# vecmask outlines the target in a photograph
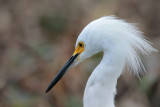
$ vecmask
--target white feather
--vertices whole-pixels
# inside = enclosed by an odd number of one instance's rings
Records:
[[[141,54],[148,55],[152,53],[153,52],[158,52],[158,50],[157,50],[150,45],[151,43],[145,39],[145,35],[144,37],[143,34],[135,25],[135,24],[125,22],[124,20],[121,20],[114,16],[110,16],[108,17],[100,18],[106,20],[106,24],[108,20],[112,21],[113,25],[114,23],[116,24],[116,28],[114,29],[120,29],[122,32],[123,33],[122,38],[126,44],[126,50],[127,48],[126,53],[127,51],[126,60],[126,65],[127,65],[132,69],[130,70],[134,72],[132,73],[139,75],[139,73],[141,73],[145,72],[145,69],[143,65],[139,55]]]
[[[85,27],[79,36],[77,40],[76,45],[76,47],[79,41],[84,42],[84,46],[85,50],[79,55],[79,59],[77,62],[77,64],[87,58],[98,52],[102,51],[105,53],[101,62],[95,69],[90,76],[85,89],[84,98],[84,107],[114,107],[114,97],[116,92],[116,88],[117,80],[121,74],[123,70],[126,65],[130,67],[132,72],[135,74],[139,75],[139,73],[145,72],[145,69],[143,65],[139,55],[141,54],[148,55],[152,53],[150,52],[156,52],[158,51],[149,44],[151,43],[147,41],[143,35],[144,34],[140,31],[138,29],[134,24],[128,23],[123,20],[117,18],[113,16],[106,16],[108,17],[103,17],[92,22]]]

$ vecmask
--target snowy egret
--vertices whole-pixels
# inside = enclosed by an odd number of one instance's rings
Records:
[[[76,65],[82,61],[86,59],[99,52],[103,51],[103,57],[100,63],[94,70],[89,78],[87,83],[86,86],[84,94],[83,103],[84,107],[114,107],[114,99],[116,92],[116,88],[117,80],[121,74],[123,70],[126,65],[130,67],[132,72],[137,75],[142,72],[145,72],[145,69],[143,65],[139,56],[139,53],[147,55],[157,50],[151,46],[149,42],[144,38],[143,33],[138,30],[134,25],[135,24],[128,23],[123,20],[119,19],[114,16],[107,16],[96,20],[87,25],[80,34],[76,42],[75,49],[75,50],[72,56],[69,60],[59,72],[55,77],[51,83],[46,91],[47,92],[62,78],[64,74],[72,65]]]

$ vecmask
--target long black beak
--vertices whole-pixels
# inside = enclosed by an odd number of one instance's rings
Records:
[[[73,64],[77,58],[79,54],[78,52],[77,54],[73,55],[69,60],[62,68],[57,74],[50,84],[46,91],[46,93],[50,91],[52,88],[53,87],[55,86],[58,81],[62,78],[66,71],[70,70],[69,69]]]

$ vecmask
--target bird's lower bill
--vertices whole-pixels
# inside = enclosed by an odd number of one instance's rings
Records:
[[[65,73],[65,72],[69,70],[69,68],[73,67],[72,66],[76,61],[80,53],[74,52],[74,53],[70,59],[68,61],[61,69],[54,78],[50,84],[46,91],[46,93],[52,89],[56,84],[63,76]]]

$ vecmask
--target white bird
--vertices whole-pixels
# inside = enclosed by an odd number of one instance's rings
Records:
[[[107,16],[98,19],[92,22],[86,26],[80,34],[76,42],[75,49],[75,51],[70,59],[59,72],[53,80],[50,85],[46,91],[47,92],[60,80],[63,75],[71,66],[75,64],[75,65],[97,53],[102,51],[103,53],[103,57],[100,63],[94,70],[89,78],[85,89],[83,101],[83,106],[86,107],[115,107],[114,102],[114,98],[116,94],[116,90],[117,80],[120,76],[123,70],[126,65],[130,67],[132,72],[137,75],[142,72],[145,72],[145,69],[143,65],[139,56],[139,54],[143,54],[147,55],[152,53],[151,52],[157,51],[156,49],[152,47],[148,41],[144,37],[142,32],[137,29],[134,24],[128,23],[123,20],[117,18],[113,16]]]

